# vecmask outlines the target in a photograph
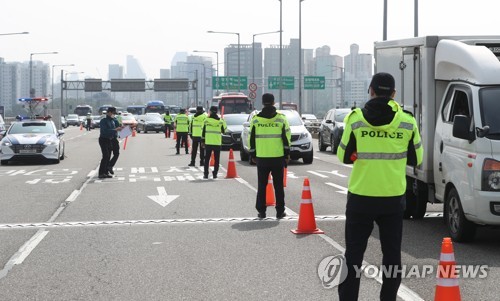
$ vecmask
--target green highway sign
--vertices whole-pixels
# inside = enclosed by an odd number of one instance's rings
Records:
[[[212,80],[212,89],[231,90],[246,90],[248,85],[248,81],[246,76],[240,76],[240,80],[238,81],[238,76],[220,76],[218,77],[213,77]],[[239,81],[239,86],[238,88],[238,83]]]
[[[304,76],[304,89],[325,89],[325,77],[323,76]]]
[[[294,80],[295,82],[294,76],[283,76],[282,79],[281,84],[281,88],[284,89],[294,89]],[[269,76],[268,79],[268,89],[280,89],[280,77],[278,76]]]

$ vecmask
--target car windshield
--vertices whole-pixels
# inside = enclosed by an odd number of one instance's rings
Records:
[[[315,120],[317,119],[315,115],[311,114],[302,114],[302,118],[303,118],[307,120]]]
[[[54,133],[54,129],[51,123],[39,122],[22,122],[18,123],[13,123],[9,130],[9,134],[16,134],[31,133],[35,134],[42,133],[47,133],[51,134]]]
[[[143,117],[146,117],[142,119],[146,120],[144,121],[153,122],[163,122],[163,121],[160,115],[147,115]]]
[[[248,114],[235,114],[233,115],[225,115],[223,119],[226,121],[227,125],[241,125],[247,120],[248,116]]]
[[[298,126],[303,125],[303,122],[301,118],[297,112],[296,111],[288,110],[280,110],[280,112],[285,114],[289,123],[290,126]]]
[[[497,117],[500,116],[500,106],[498,105],[500,97],[500,88],[484,88],[479,91],[480,99],[480,104],[482,124],[484,126],[489,126],[489,135],[487,135],[488,138],[498,140],[496,139],[500,139],[500,119]]]
[[[339,122],[343,122],[345,117],[350,111],[351,110],[336,110],[335,113],[334,117],[334,121]]]
[[[132,116],[134,115],[122,115],[122,120],[134,120],[136,119]]]
[[[93,114],[92,119],[96,121],[101,119],[101,116],[99,115],[94,115]]]
[[[69,114],[67,117],[67,119],[78,119],[78,115],[74,114]]]

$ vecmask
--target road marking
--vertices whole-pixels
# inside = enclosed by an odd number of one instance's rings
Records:
[[[327,178],[329,177],[322,174],[314,171],[306,171],[309,173],[313,174],[322,178]]]
[[[162,206],[165,207],[171,202],[175,200],[175,199],[179,197],[179,195],[168,195],[166,191],[165,187],[161,186],[159,187],[157,187],[158,195],[154,195],[150,196],[147,197]]]
[[[348,189],[344,187],[330,182],[326,182],[325,184],[339,189],[341,190],[336,191],[343,194],[347,194],[348,190]]]

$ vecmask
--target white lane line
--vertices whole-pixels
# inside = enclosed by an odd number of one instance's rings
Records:
[[[398,296],[402,299],[406,301],[425,301],[419,295],[407,287],[402,283],[398,291]],[[345,248],[328,236],[324,234],[319,234],[319,236],[336,249],[342,253],[345,253]],[[341,192],[347,194],[347,188],[341,186],[333,183],[325,183],[328,185],[341,189]],[[244,180],[240,178],[237,178],[239,182],[245,185],[250,188],[257,193],[257,190]],[[288,215],[298,215],[294,211],[286,207],[286,211]],[[382,277],[378,276],[373,278],[382,285]],[[372,265],[366,261],[363,261],[363,264],[368,265]],[[377,270],[377,276],[379,274]],[[367,273],[367,271],[364,272]]]
[[[327,178],[329,177],[322,174],[314,171],[306,171],[309,173],[313,174],[322,178]]]
[[[342,186],[338,185],[334,183],[328,182],[325,183],[325,184],[339,189],[341,190],[336,191],[343,194],[346,194],[347,196],[348,189]]]
[[[40,230],[20,247],[21,248],[11,257],[2,270],[0,270],[0,279],[4,278],[12,268],[16,265],[20,265],[29,255],[50,231],[44,230]]]

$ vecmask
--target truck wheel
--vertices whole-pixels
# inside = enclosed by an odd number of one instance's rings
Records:
[[[322,133],[319,133],[318,142],[319,150],[321,151],[325,151],[327,147],[326,143],[325,145],[321,134]]]
[[[444,206],[444,216],[445,222],[447,226],[451,237],[453,241],[460,242],[465,242],[472,241],[474,238],[476,230],[476,225],[473,223],[467,220],[464,214],[458,193],[455,188],[452,188],[448,194]]]
[[[414,181],[416,180],[407,177],[407,189],[405,194],[406,202],[406,207],[403,216],[406,219],[414,218],[412,219],[422,219],[425,215],[427,207],[427,190],[420,185],[416,189],[412,186],[419,183]],[[414,190],[417,190],[417,194],[415,194]]]
[[[243,146],[241,146],[240,151],[240,157],[241,161],[248,161],[249,159],[249,157],[248,153],[246,153]]]

